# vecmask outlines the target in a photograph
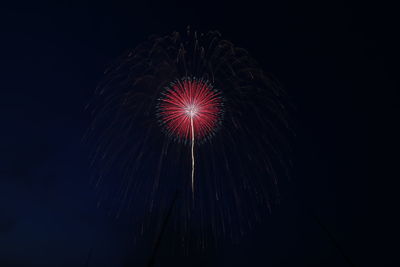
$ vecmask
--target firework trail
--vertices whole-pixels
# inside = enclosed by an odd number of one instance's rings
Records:
[[[191,149],[192,167],[192,172],[191,176],[192,186],[192,192],[194,195],[194,173],[195,165],[194,148],[194,141],[195,143],[194,133],[193,118],[191,115],[190,119],[191,129],[191,137],[192,135],[191,142]]]
[[[117,216],[135,209],[135,219],[140,233],[151,221],[159,221],[174,192],[179,191],[182,196],[172,219],[182,245],[186,246],[191,242],[203,247],[223,237],[233,238],[244,233],[256,221],[270,210],[275,200],[279,199],[278,176],[286,175],[289,166],[287,138],[290,129],[287,121],[286,96],[277,82],[263,71],[247,51],[232,44],[215,31],[199,34],[188,29],[183,35],[177,32],[164,36],[153,36],[119,58],[106,70],[104,79],[97,88],[93,102],[88,108],[94,118],[86,138],[93,146],[92,160],[94,173],[94,183],[99,192],[101,203],[109,203],[110,210],[116,210]]]

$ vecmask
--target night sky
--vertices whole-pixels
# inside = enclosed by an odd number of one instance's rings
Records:
[[[223,36],[238,46],[246,48],[265,70],[273,74],[283,85],[295,107],[291,115],[296,135],[292,142],[294,164],[291,177],[282,190],[280,202],[266,218],[236,243],[226,241],[201,253],[192,251],[187,255],[169,253],[168,246],[172,233],[166,233],[155,260],[157,266],[399,266],[399,243],[396,216],[399,210],[397,198],[399,183],[391,170],[398,162],[392,139],[397,133],[387,127],[397,123],[399,72],[399,18],[394,6],[338,1],[328,3],[296,1],[222,2],[196,2],[172,3],[148,1],[103,4],[81,1],[77,4],[59,4],[4,6],[0,9],[1,36],[0,155],[0,266],[145,266],[151,254],[155,233],[149,233],[139,244],[133,245],[129,219],[108,216],[108,210],[97,206],[97,195],[89,182],[88,147],[81,141],[91,119],[83,109],[91,98],[105,68],[116,58],[152,34],[167,34],[175,30],[184,31],[187,25],[200,31],[219,30]]]

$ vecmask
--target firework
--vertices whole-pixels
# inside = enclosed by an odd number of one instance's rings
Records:
[[[272,201],[279,199],[278,176],[287,172],[289,162],[286,136],[289,129],[285,104],[285,95],[278,83],[262,70],[248,52],[223,39],[217,31],[200,34],[189,30],[184,35],[176,32],[165,36],[153,36],[119,58],[106,72],[105,78],[98,88],[92,106],[93,122],[88,135],[94,146],[93,160],[96,178],[95,183],[108,203],[113,200],[118,213],[135,209],[140,231],[147,225],[144,218],[158,217],[167,206],[176,190],[181,196],[172,219],[184,245],[194,240],[203,247],[211,239],[217,242],[220,236],[234,237],[242,233],[271,208]]]
[[[218,121],[221,120],[222,109],[222,102],[218,91],[214,90],[208,82],[201,80],[187,78],[176,81],[164,92],[162,97],[158,106],[158,115],[162,124],[170,135],[185,140],[190,140],[191,144],[192,171],[191,175],[192,187],[194,193],[194,169],[195,163],[194,148],[195,140],[209,136],[217,129]]]

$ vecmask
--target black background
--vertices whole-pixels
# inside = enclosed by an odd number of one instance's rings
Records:
[[[175,30],[184,31],[187,25],[200,31],[219,30],[225,38],[248,50],[265,70],[273,74],[281,81],[296,107],[293,117],[297,134],[294,144],[294,166],[292,179],[281,200],[270,216],[244,237],[238,244],[224,243],[217,249],[189,255],[169,255],[161,244],[156,266],[353,266],[389,266],[398,264],[398,225],[395,219],[399,209],[396,199],[398,184],[394,170],[398,164],[395,147],[398,103],[397,99],[399,60],[399,33],[397,7],[379,3],[358,3],[346,1],[316,2],[293,1],[191,2],[175,3],[148,1],[104,4],[83,1],[78,4],[70,4],[3,6],[0,11],[1,47],[0,216],[0,266],[142,266],[151,254],[145,245],[140,249],[132,245],[128,222],[111,218],[100,208],[96,208],[96,196],[88,181],[87,150],[81,139],[90,120],[84,110],[107,65],[128,49],[135,46],[151,34],[166,34]]]

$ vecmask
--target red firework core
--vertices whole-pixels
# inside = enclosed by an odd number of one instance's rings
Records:
[[[158,109],[158,114],[161,120],[161,123],[165,126],[168,133],[180,139],[190,140],[192,136],[192,122],[193,124],[194,137],[198,139],[210,136],[215,130],[221,117],[222,107],[222,100],[218,91],[214,90],[212,86],[207,81],[185,78],[173,83],[167,88],[159,102]]]

